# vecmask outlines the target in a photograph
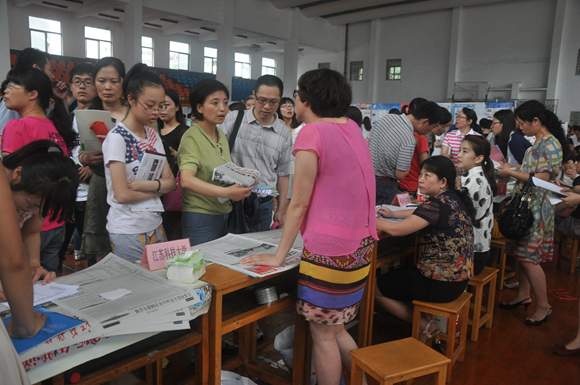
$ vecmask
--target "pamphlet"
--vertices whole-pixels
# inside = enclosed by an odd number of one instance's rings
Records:
[[[80,139],[80,149],[81,153],[86,153],[101,150],[102,146],[101,141],[97,137],[94,131],[90,129],[92,123],[99,121],[103,122],[109,131],[113,128],[113,124],[110,113],[109,111],[95,110],[75,110],[74,112],[75,116]]]
[[[162,173],[166,160],[166,156],[163,154],[148,150],[143,155],[135,179],[151,181],[157,180],[161,178]],[[165,212],[160,197],[154,196],[143,201],[130,205],[132,211],[140,211]]]

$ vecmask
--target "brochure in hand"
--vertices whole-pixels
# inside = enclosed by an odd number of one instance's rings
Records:
[[[103,122],[109,131],[113,128],[110,112],[108,111],[94,110],[75,110],[75,116],[80,139],[80,146],[82,154],[103,149],[101,142],[97,137],[95,132],[91,129],[91,125],[95,122]]]
[[[166,160],[166,156],[163,154],[148,150],[143,155],[135,179],[151,181],[156,180],[161,178]],[[155,196],[140,202],[131,205],[131,211],[141,211],[164,212],[163,205],[159,197]]]

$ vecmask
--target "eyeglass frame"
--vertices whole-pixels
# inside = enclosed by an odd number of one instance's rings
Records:
[[[10,82],[6,85],[5,90],[8,90],[14,88],[18,89],[23,88],[25,87],[21,85],[20,85]]]
[[[75,80],[70,81],[72,86],[73,84],[78,87],[80,87],[82,83],[85,87],[90,87],[95,85],[95,83],[93,79],[84,79],[86,80],[81,79],[77,79],[78,83],[79,84],[75,83]],[[92,84],[88,84],[85,82],[89,81]]]
[[[496,124],[504,124],[502,122],[498,121],[496,122],[492,122],[490,126],[490,128],[494,126]]]
[[[271,106],[272,107],[276,107],[280,104],[280,100],[268,100],[262,97],[259,97],[256,95],[255,101],[261,105],[261,106],[265,106],[267,104]]]
[[[297,97],[299,94],[299,90],[295,90],[294,89],[293,94],[294,99],[297,99]]]
[[[297,107],[293,104],[287,103],[279,106],[281,107],[279,108],[289,108],[294,109]]]
[[[167,108],[167,105],[163,105],[165,106],[161,109],[153,107],[147,107],[142,103],[140,102],[138,98],[134,98],[144,109],[147,113],[151,115],[162,112],[165,112]]]

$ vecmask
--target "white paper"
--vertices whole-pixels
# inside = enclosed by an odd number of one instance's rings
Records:
[[[551,193],[547,196],[549,200],[549,201],[552,205],[556,205],[561,202],[562,202],[562,199],[559,198]]]
[[[162,173],[164,166],[166,162],[166,156],[162,154],[154,153],[147,150],[143,155],[140,161],[140,165],[136,175],[135,174],[135,179],[142,180],[151,181],[156,180],[161,178]]]
[[[533,184],[536,186],[550,191],[556,195],[561,194],[559,195],[568,196],[560,191],[564,188],[562,187],[552,183],[547,182],[541,179],[532,176]]]
[[[213,171],[212,180],[229,185],[238,184],[247,187],[253,186],[257,183],[261,173],[258,170],[240,167],[231,162],[216,167]]]
[[[33,289],[33,306],[37,306],[54,300],[68,296],[74,294],[78,291],[78,286],[72,285],[66,285],[60,284],[53,282],[47,284],[43,286],[41,281],[39,281],[34,284]],[[8,302],[4,302],[0,304],[9,307]]]
[[[102,145],[95,132],[90,129],[91,124],[97,121],[103,122],[110,131],[113,127],[110,112],[101,110],[75,110],[75,116],[79,133],[81,152],[83,153],[96,151],[102,149]]]
[[[164,208],[162,202],[159,197],[155,196],[144,200],[137,203],[130,204],[131,211],[140,212],[144,211],[155,212],[164,212]]]
[[[275,254],[278,248],[277,244],[250,238],[251,234],[244,234],[244,236],[232,234],[227,235],[214,241],[195,246],[202,252],[204,259],[227,267],[254,277],[263,277],[283,271],[289,270],[298,266],[300,262],[302,252],[302,248],[292,248],[284,261],[282,266],[278,267],[260,266],[249,266],[240,264],[239,260],[250,255],[264,253]]]
[[[109,300],[115,300],[124,296],[131,294],[132,292],[133,291],[129,290],[121,288],[122,289],[118,289],[100,294],[101,297],[106,299]]]

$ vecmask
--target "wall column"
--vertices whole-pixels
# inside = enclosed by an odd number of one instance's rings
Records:
[[[565,15],[567,0],[558,0],[557,2],[555,15],[554,19],[554,23],[549,67],[548,74],[547,94],[546,99],[557,99],[557,94],[558,76],[564,27]]]
[[[451,29],[449,61],[448,68],[447,98],[450,99],[453,97],[456,78],[457,72],[457,68],[459,60],[459,48],[460,28],[461,10],[461,6],[453,8]]]
[[[233,44],[234,28],[234,19],[236,2],[232,0],[224,0],[223,7],[223,11],[224,19],[222,24],[217,27],[217,47],[218,51],[217,62],[217,70],[216,79],[224,84],[231,93],[232,87],[232,78],[234,75],[234,48]]]
[[[363,78],[367,86],[367,91],[366,102],[371,103],[378,103],[378,89],[380,85],[384,84],[385,78],[381,77],[380,71],[381,65],[379,62],[379,53],[382,52],[381,41],[381,27],[379,19],[372,19],[370,27],[369,58],[367,68],[363,70]],[[385,76],[386,78],[386,66],[385,68]]]
[[[131,0],[125,7],[124,19],[125,29],[125,60],[124,60],[127,70],[137,63],[142,63],[142,51],[141,47],[142,43],[142,0]]]
[[[295,89],[297,89],[298,69],[298,54],[299,44],[300,22],[300,16],[298,8],[291,8],[290,39],[284,42],[284,66],[283,68],[284,96],[293,97],[292,94]]]
[[[0,72],[3,77],[11,70],[10,56],[9,26],[8,15],[8,0],[0,0]]]

